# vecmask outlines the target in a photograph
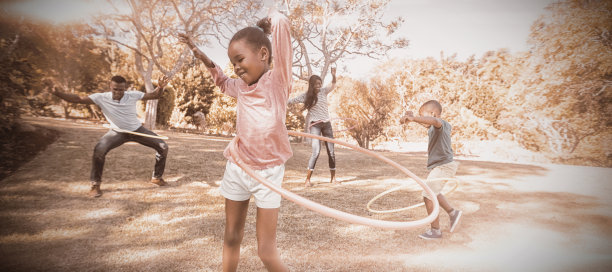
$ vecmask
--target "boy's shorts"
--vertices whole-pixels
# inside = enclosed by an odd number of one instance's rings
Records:
[[[256,180],[252,178],[241,168],[237,165],[227,160],[226,169],[220,187],[220,193],[226,198],[235,201],[244,201],[250,199],[252,194],[254,197],[256,206],[260,208],[280,208],[281,196]],[[259,175],[273,184],[280,187],[284,177],[285,166],[284,164],[262,170],[255,170]]]
[[[440,194],[443,188],[447,181],[441,180],[436,180],[432,181],[432,179],[449,178],[453,178],[455,175],[459,165],[459,162],[455,161],[451,162],[437,166],[431,170],[425,182],[433,191],[436,196]],[[425,197],[430,198],[424,190],[422,194]]]

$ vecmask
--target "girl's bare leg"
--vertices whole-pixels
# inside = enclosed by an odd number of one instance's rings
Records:
[[[243,201],[234,201],[226,198],[225,201],[225,207],[226,221],[224,237],[222,266],[223,264],[223,271],[236,271],[238,265],[240,254],[240,245],[244,235],[244,229],[249,202],[249,200]]]
[[[287,266],[282,261],[279,253],[277,249],[276,238],[277,224],[279,208],[269,209],[257,208],[256,234],[258,243],[258,254],[268,271],[288,271]]]

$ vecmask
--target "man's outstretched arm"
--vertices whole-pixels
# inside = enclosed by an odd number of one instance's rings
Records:
[[[83,97],[75,94],[61,92],[58,88],[54,86],[48,85],[47,87],[52,94],[68,102],[74,103],[85,104],[94,104],[94,102],[90,97],[86,96]]]

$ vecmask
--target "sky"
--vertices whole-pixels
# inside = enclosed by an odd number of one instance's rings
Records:
[[[411,42],[407,48],[390,52],[386,59],[405,58],[423,58],[430,57],[439,58],[441,50],[447,56],[457,53],[458,59],[462,60],[472,55],[480,56],[487,51],[505,48],[513,52],[526,51],[528,37],[532,23],[541,15],[545,13],[545,7],[555,0],[392,0],[385,13],[389,19],[402,16],[405,21],[397,33]],[[22,14],[53,23],[73,22],[86,20],[101,10],[106,10],[104,0],[23,0],[21,1],[3,1],[1,7],[12,13]],[[371,69],[384,59],[378,61],[362,57],[351,60],[339,65],[339,74],[345,74],[355,78],[367,78]],[[228,61],[226,49],[216,43],[211,43],[212,48],[201,48],[217,63],[225,65]],[[267,4],[272,0],[266,0]]]
[[[404,18],[404,22],[397,32],[403,37],[409,40],[408,48],[390,52],[387,59],[404,58],[421,58],[432,57],[439,59],[441,50],[446,57],[456,53],[458,59],[463,60],[472,55],[480,56],[488,51],[505,48],[513,52],[527,51],[527,41],[531,25],[535,20],[546,12],[544,8],[555,0],[393,0],[388,7],[386,13],[391,19],[400,16]],[[372,66],[372,62],[366,59],[361,58],[350,62],[347,66],[354,70],[351,74],[360,77],[366,77]]]

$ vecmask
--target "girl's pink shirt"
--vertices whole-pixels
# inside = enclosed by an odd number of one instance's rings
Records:
[[[272,26],[272,46],[273,68],[262,75],[256,84],[249,86],[242,80],[227,77],[216,63],[214,68],[208,68],[217,86],[227,95],[237,98],[236,136],[240,141],[231,141],[229,145],[236,144],[241,161],[257,171],[283,164],[292,156],[292,152],[285,124],[287,104],[292,81],[291,73],[292,59],[292,51],[289,20],[282,14],[275,12],[269,15]],[[228,146],[224,152],[225,158],[236,163],[230,155]]]

